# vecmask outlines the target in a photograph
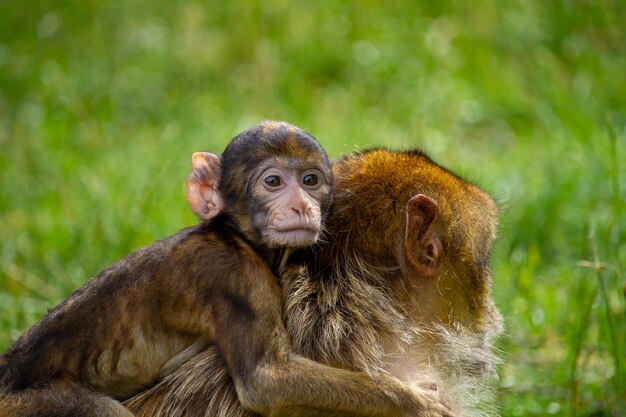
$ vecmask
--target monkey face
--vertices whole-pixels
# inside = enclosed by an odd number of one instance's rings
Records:
[[[229,143],[221,157],[205,152],[195,153],[192,158],[193,169],[187,181],[187,197],[191,207],[203,220],[211,220],[223,212],[234,219],[238,227],[252,242],[271,248],[295,248],[313,245],[318,239],[332,202],[333,176],[330,160],[315,138],[296,127],[283,122],[264,121],[237,136]]]
[[[262,243],[270,248],[283,247],[302,247],[314,244],[319,237],[322,227],[322,205],[329,197],[331,185],[322,168],[303,160],[295,165],[293,160],[288,161],[277,158],[265,163],[252,178],[250,185],[250,192],[251,200],[248,205],[255,208],[250,211],[252,221],[256,229],[260,232]]]

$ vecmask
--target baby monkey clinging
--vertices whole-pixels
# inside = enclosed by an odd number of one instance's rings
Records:
[[[199,351],[214,345],[224,358],[243,407],[265,415],[296,413],[345,415],[447,415],[445,408],[428,392],[410,390],[393,378],[382,376],[375,381],[364,374],[325,366],[293,354],[281,316],[281,293],[274,276],[287,249],[313,244],[317,240],[330,203],[332,181],[329,159],[314,138],[292,125],[264,121],[233,139],[221,158],[209,153],[193,154],[193,171],[187,182],[187,200],[204,221],[125,257],[93,278],[31,328],[0,359],[0,408],[3,417],[66,416],[133,416],[120,402],[149,387]]]

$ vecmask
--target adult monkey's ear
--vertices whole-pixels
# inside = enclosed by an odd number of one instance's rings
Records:
[[[414,270],[418,276],[429,278],[435,278],[438,274],[440,262],[444,255],[441,232],[435,223],[439,210],[438,204],[434,199],[422,194],[418,194],[410,199],[406,206],[406,221],[404,241],[404,246],[406,261]]]
[[[192,155],[192,173],[187,177],[186,188],[186,195],[190,206],[195,213],[201,218],[205,220],[209,220],[215,217],[223,211],[224,207],[224,202],[218,188],[219,180],[221,172],[221,162],[220,157],[214,154],[206,152],[197,152]]]

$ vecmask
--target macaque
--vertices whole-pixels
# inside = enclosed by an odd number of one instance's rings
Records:
[[[313,137],[290,124],[269,121],[256,125],[234,138],[220,158],[208,153],[193,154],[193,170],[187,182],[187,200],[203,222],[129,255],[91,279],[16,341],[0,359],[0,417],[70,416],[132,416],[132,411],[121,402],[157,383],[197,353],[208,349],[216,354],[228,370],[236,398],[243,409],[265,415],[451,416],[432,389],[409,388],[391,376],[332,368],[294,354],[282,318],[281,290],[276,278],[291,250],[316,243],[331,203],[333,182],[329,159]]]
[[[375,149],[347,156],[334,165],[335,187],[333,204],[326,223],[326,238],[312,249],[294,253],[280,276],[283,295],[283,315],[293,349],[297,354],[335,367],[364,372],[372,376],[393,375],[411,386],[434,389],[455,414],[465,416],[498,415],[494,404],[492,381],[498,361],[490,342],[502,330],[501,317],[491,298],[490,252],[497,226],[497,207],[485,192],[435,163],[420,151],[394,151]],[[166,417],[240,417],[253,415],[238,402],[231,376],[215,348],[210,348],[194,356],[152,388],[129,400],[126,404],[139,416]]]

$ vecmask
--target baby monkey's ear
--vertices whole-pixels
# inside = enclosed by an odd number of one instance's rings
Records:
[[[219,180],[221,172],[221,162],[220,157],[214,154],[206,152],[197,152],[192,155],[192,173],[187,177],[186,188],[187,199],[193,211],[205,220],[209,220],[215,217],[223,211],[224,207],[224,202],[218,188]]]

